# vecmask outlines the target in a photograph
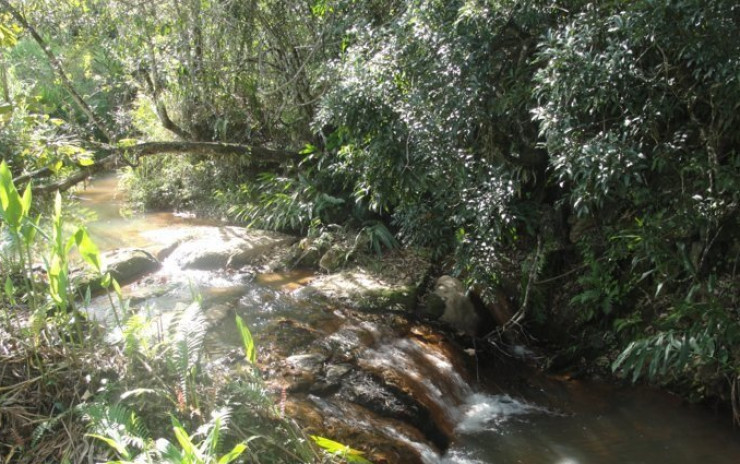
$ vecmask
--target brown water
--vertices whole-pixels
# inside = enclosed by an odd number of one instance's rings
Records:
[[[369,411],[345,392],[346,384],[336,393],[297,392],[290,394],[291,408],[317,414],[316,432],[335,437],[342,437],[342,429],[364,430],[388,442],[400,443],[413,451],[423,463],[521,463],[528,464],[645,463],[707,464],[740,463],[740,432],[731,429],[727,416],[717,417],[702,408],[688,406],[669,395],[642,388],[622,388],[601,383],[560,380],[543,376],[522,364],[500,370],[483,367],[480,385],[470,381],[458,352],[437,333],[390,316],[371,318],[325,302],[302,298],[297,291],[314,277],[307,273],[258,275],[254,278],[223,273],[187,272],[166,266],[164,270],[148,278],[147,286],[135,284],[127,290],[129,296],[154,283],[180,283],[178,289],[163,296],[140,297],[163,308],[188,299],[193,285],[205,296],[217,331],[214,346],[227,348],[239,341],[230,324],[219,325],[218,321],[235,312],[244,316],[254,333],[265,365],[278,365],[285,357],[319,352],[324,345],[332,345],[331,359],[322,360],[323,366],[341,367],[351,363],[373,378],[388,376],[397,387],[418,397],[437,425],[437,431],[420,433],[417,428]],[[126,199],[116,193],[115,175],[94,180],[80,196],[81,204],[98,214],[98,219],[87,226],[102,250],[128,246],[146,247],[156,245],[165,231],[170,234],[199,222],[195,219],[169,213],[149,213],[126,218],[121,215]],[[453,436],[449,448],[443,453],[429,438],[439,431]]]

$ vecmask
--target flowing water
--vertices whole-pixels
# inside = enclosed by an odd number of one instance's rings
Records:
[[[374,314],[361,313],[330,301],[302,296],[300,289],[314,277],[309,273],[243,275],[236,272],[184,271],[165,260],[161,271],[126,289],[128,296],[163,309],[188,299],[194,286],[203,295],[213,327],[210,347],[216,355],[238,345],[238,337],[228,315],[241,314],[254,332],[268,384],[289,392],[288,412],[295,415],[314,433],[370,445],[379,451],[370,456],[378,462],[565,464],[596,463],[740,463],[740,433],[732,430],[725,415],[716,416],[703,409],[688,406],[669,395],[642,388],[630,388],[547,377],[516,361],[494,366],[481,365],[480,382],[468,374],[475,361],[436,330],[393,312]],[[152,247],[188,228],[199,225],[195,219],[168,213],[150,213],[124,218],[125,199],[117,195],[115,175],[96,179],[80,197],[80,203],[98,215],[88,227],[101,248]],[[167,289],[160,292],[147,290],[158,285]]]

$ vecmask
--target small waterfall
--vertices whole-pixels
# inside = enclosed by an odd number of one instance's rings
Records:
[[[428,343],[416,337],[405,337],[379,343],[363,352],[358,363],[363,369],[377,373],[392,382],[396,382],[402,390],[408,392],[430,411],[430,416],[447,435],[450,441],[454,441],[456,436],[500,430],[504,423],[513,417],[548,412],[545,408],[529,404],[507,395],[493,395],[477,392],[473,389],[468,381],[462,360],[456,359],[454,349],[441,339]],[[402,442],[416,451],[421,462],[425,464],[460,463],[471,463],[482,462],[463,455],[458,451],[448,454],[444,454],[427,443],[416,440],[387,425],[385,432],[388,437]]]

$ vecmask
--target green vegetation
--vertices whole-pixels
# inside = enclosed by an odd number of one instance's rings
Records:
[[[376,253],[398,245],[423,248],[487,295],[503,288],[518,304],[517,321],[506,329],[524,330],[576,361],[606,360],[617,375],[664,385],[696,400],[718,400],[733,407],[735,421],[740,423],[740,294],[737,283],[740,257],[740,112],[740,8],[730,0],[544,1],[540,0],[288,1],[205,2],[169,0],[155,3],[111,1],[11,2],[0,0],[0,152],[3,158],[3,244],[4,319],[17,303],[59,314],[74,314],[66,258],[70,246],[89,247],[84,231],[64,237],[58,205],[47,221],[30,207],[32,187],[18,193],[10,180],[47,176],[45,188],[127,147],[119,162],[130,165],[128,184],[140,206],[194,209],[256,226],[316,236],[334,224],[365,234]],[[280,160],[233,154],[137,152],[138,141],[225,142],[280,151]],[[47,293],[33,276],[33,246],[48,221]],[[181,442],[195,446],[191,435],[175,424]],[[187,353],[174,351],[171,358],[189,366]],[[190,370],[187,386],[201,375]]]
[[[248,329],[237,315],[236,323],[245,349],[245,367],[227,371],[208,365],[203,349],[207,326],[198,301],[177,310],[169,324],[146,317],[146,307],[138,311],[122,299],[120,286],[106,271],[100,253],[83,227],[67,236],[61,197],[58,192],[50,218],[44,214],[32,219],[32,187],[30,182],[22,195],[18,193],[5,161],[0,166],[0,213],[4,250],[1,264],[5,280],[0,316],[0,361],[4,367],[0,383],[0,418],[3,424],[0,447],[5,462],[73,462],[117,456],[116,462],[229,463],[244,455],[262,462],[332,462],[276,407],[256,368],[256,347]],[[81,259],[102,276],[103,287],[115,289],[118,307],[111,296],[111,314],[107,337],[98,322],[88,321],[81,307],[90,299],[90,289],[78,289],[70,270],[70,253],[75,246]],[[42,253],[45,265],[45,280],[36,271],[37,253]],[[227,424],[233,416],[241,427],[230,429]],[[169,415],[172,428],[162,426]],[[150,431],[172,431],[167,436]]]

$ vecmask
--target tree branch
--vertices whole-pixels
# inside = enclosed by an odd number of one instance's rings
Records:
[[[147,142],[123,148],[105,146],[98,150],[98,158],[94,165],[82,167],[77,171],[66,178],[54,183],[37,186],[33,188],[34,193],[43,193],[57,191],[65,191],[96,173],[113,168],[124,163],[128,163],[127,159],[137,160],[142,157],[163,154],[218,155],[235,155],[248,158],[252,164],[264,166],[277,166],[291,161],[296,162],[301,160],[300,154],[293,152],[272,149],[264,147],[212,142]],[[35,178],[34,174],[40,177],[48,172],[43,168],[32,173],[17,177],[13,180],[17,183]]]

